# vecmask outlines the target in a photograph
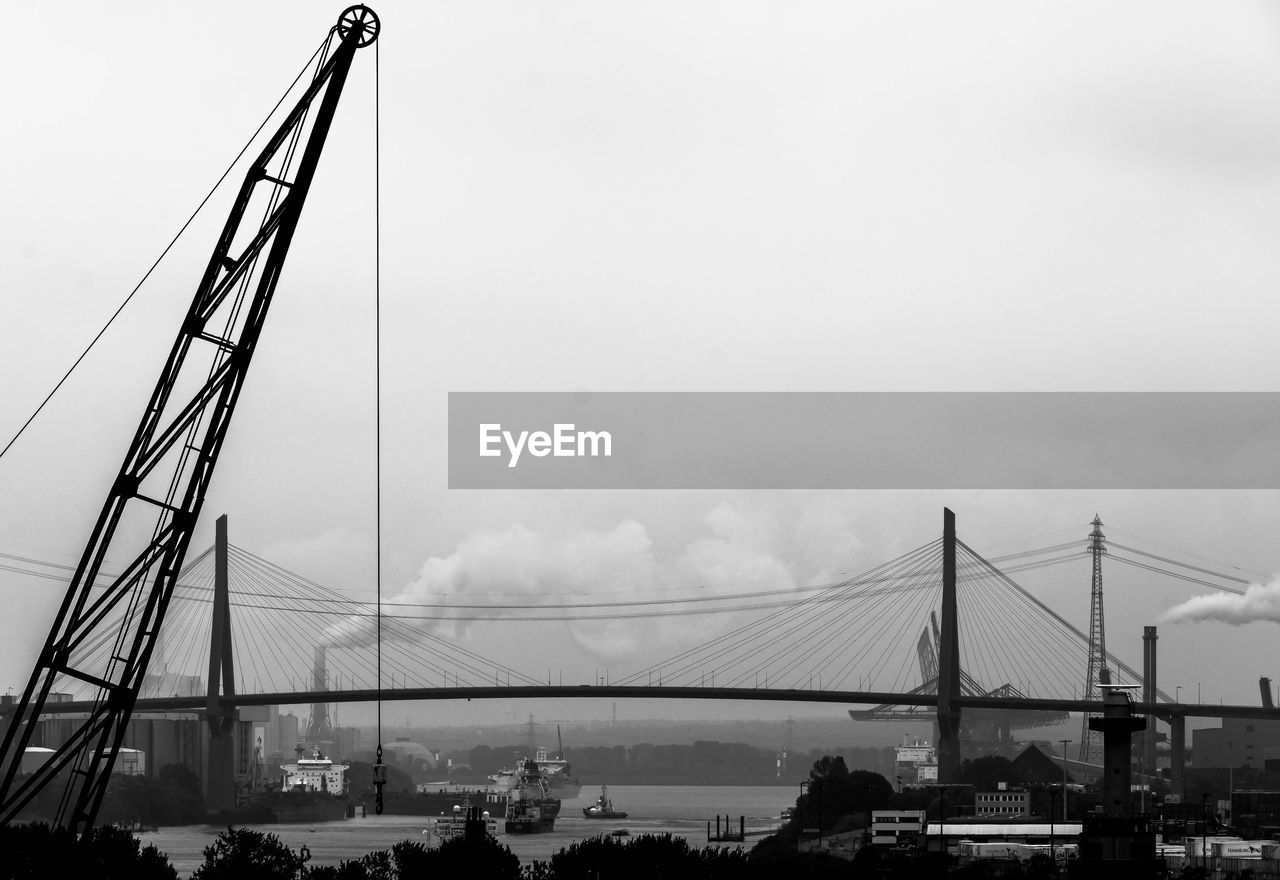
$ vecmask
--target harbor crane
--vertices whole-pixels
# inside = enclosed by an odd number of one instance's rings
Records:
[[[249,167],[124,459],[100,512],[23,695],[0,744],[0,825],[8,824],[44,791],[59,792],[54,823],[81,835],[93,826],[203,505],[204,500],[356,51],[375,42],[381,25],[375,12],[358,4],[344,10],[322,46],[309,84]],[[86,688],[94,695],[92,711],[70,722],[70,732],[35,772],[20,776],[24,757],[47,705],[71,688]],[[124,562],[118,574],[105,574],[102,563],[107,559]],[[229,654],[225,670],[211,669],[211,679],[221,672],[231,694]]]

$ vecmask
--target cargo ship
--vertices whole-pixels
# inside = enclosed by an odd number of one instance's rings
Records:
[[[557,727],[558,752],[555,758],[548,757],[544,749],[538,749],[535,759],[548,779],[551,795],[564,799],[578,798],[581,790],[581,785],[577,778],[573,776],[571,766],[565,758],[559,724]]]
[[[452,815],[455,808],[468,809],[475,806],[496,815],[504,814],[518,773],[514,770],[507,770],[490,778],[502,778],[492,786],[484,788],[438,784],[422,784],[414,791],[384,792],[384,815],[406,815],[439,817]],[[554,818],[559,812],[561,800],[553,795],[544,803],[544,810]],[[372,795],[361,797],[368,813],[373,811]]]
[[[541,747],[536,750],[534,760],[538,769],[545,779],[551,796],[560,799],[572,799],[580,796],[581,784],[573,774],[569,762],[564,758],[562,749],[555,758],[549,756],[546,749]],[[504,796],[514,785],[519,773],[518,769],[504,769],[489,777],[495,791]]]
[[[296,762],[279,765],[282,772],[280,790],[264,792],[250,799],[252,806],[269,810],[280,823],[329,821],[347,818],[350,802],[345,775],[349,765],[335,763],[320,752],[318,746],[305,758],[300,753]]]
[[[545,750],[539,749],[535,760],[547,779],[550,792],[553,796],[563,799],[573,799],[579,797],[582,785],[577,778],[573,776],[569,762],[562,757],[554,758],[547,757]]]
[[[550,796],[548,782],[533,760],[525,759],[508,794],[505,815],[504,830],[509,834],[526,834],[552,831],[560,808],[560,800]]]

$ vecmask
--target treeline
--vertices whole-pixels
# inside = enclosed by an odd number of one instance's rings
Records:
[[[830,880],[848,875],[848,864],[830,856],[775,849],[749,853],[741,849],[699,848],[671,835],[644,835],[626,840],[600,837],[574,843],[553,854],[549,860],[523,865],[507,846],[490,837],[451,840],[432,850],[413,840],[335,865],[311,865],[307,848],[291,849],[274,835],[241,828],[229,828],[203,851],[204,861],[192,875],[192,880],[404,880],[428,877],[474,877],[489,880],[647,880],[660,876],[688,880],[766,880],[784,875],[794,880]],[[85,839],[41,825],[0,828],[0,880],[44,880],[51,877],[90,877],[105,880],[176,880],[176,871],[154,847],[142,848],[130,834],[110,827],[97,828]]]
[[[791,783],[804,777],[807,767],[823,756],[841,757],[849,765],[869,768],[884,775],[892,774],[894,749],[849,748],[788,754],[785,771],[780,772],[778,752],[745,744],[703,740],[690,745],[642,743],[630,746],[578,747],[565,750],[565,758],[570,762],[574,774],[583,784],[713,784],[726,785]],[[455,756],[455,775],[463,777],[463,765],[475,776],[483,777],[511,767],[529,751],[519,744],[495,747],[480,745]]]
[[[207,818],[201,782],[198,776],[182,763],[172,763],[161,768],[156,778],[129,774],[112,774],[97,815],[98,821],[105,824],[120,822],[170,826],[203,823]],[[65,771],[41,790],[22,812],[25,818],[51,821],[56,817],[65,787],[67,775]]]

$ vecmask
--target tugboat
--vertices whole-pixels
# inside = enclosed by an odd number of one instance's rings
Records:
[[[520,769],[516,784],[512,787],[507,801],[504,828],[507,834],[539,833],[553,830],[560,803],[558,799],[550,797],[548,783],[532,760],[525,759]]]
[[[582,811],[585,818],[592,819],[625,819],[628,814],[623,811],[614,810],[610,799],[607,794],[607,786],[602,785],[601,793],[596,802]]]

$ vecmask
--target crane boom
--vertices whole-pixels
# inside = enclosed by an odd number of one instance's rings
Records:
[[[378,16],[365,6],[351,6],[333,28],[309,85],[249,168],[115,480],[110,489],[27,686],[0,744],[0,825],[9,823],[44,790],[60,791],[54,822],[81,834],[93,825],[186,553],[356,50],[375,41],[379,30]],[[89,694],[94,708],[80,720],[39,769],[20,778],[21,763],[46,705],[69,691]],[[102,573],[107,557],[124,568],[117,576]]]

